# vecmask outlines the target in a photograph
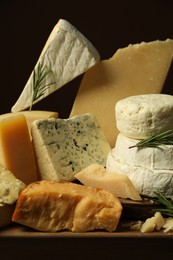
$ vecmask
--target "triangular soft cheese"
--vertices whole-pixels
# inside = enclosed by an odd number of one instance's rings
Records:
[[[66,20],[60,19],[54,28],[49,37],[45,45],[37,62],[33,71],[37,72],[39,64],[45,66],[46,71],[51,70],[49,74],[45,78],[42,85],[46,85],[52,83],[46,90],[42,96],[36,100],[33,104],[39,101],[47,96],[87,70],[94,65],[100,60],[99,54],[93,45],[72,25]],[[33,72],[32,72],[20,96],[17,101],[14,105],[11,110],[12,112],[16,112],[24,110],[31,106],[31,99],[33,91]]]

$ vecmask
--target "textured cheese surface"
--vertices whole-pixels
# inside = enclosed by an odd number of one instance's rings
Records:
[[[133,166],[140,166],[147,169],[152,170],[173,170],[173,145],[164,145],[157,147],[145,147],[142,149],[140,149],[136,147],[129,149],[129,147],[135,145],[139,140],[129,138],[121,134],[120,133],[117,137],[116,144],[113,152],[115,159]]]
[[[43,82],[44,86],[54,81],[54,84],[50,85],[46,90],[43,96],[38,99],[35,103],[61,87],[76,77],[83,73],[88,69],[94,65],[100,60],[100,56],[94,46],[72,25],[66,20],[60,19],[55,26],[48,39],[34,68],[37,72],[38,65],[43,64],[47,69],[52,71],[45,78]],[[19,98],[12,108],[12,112],[17,112],[23,110],[27,108],[31,105],[32,89],[33,77],[33,72],[32,72]]]
[[[76,173],[82,169],[93,163],[97,163],[105,166],[108,153],[111,149],[100,126],[95,118],[92,114],[83,114],[85,115],[78,116],[68,119],[56,119],[38,120],[34,122],[31,129],[34,146],[38,164],[39,169],[42,179],[63,180],[73,180]]]
[[[82,183],[87,186],[94,187],[102,188],[110,192],[114,195],[118,197],[124,198],[128,198],[134,200],[141,200],[141,198],[138,192],[128,177],[128,176],[120,174],[116,172],[110,172],[105,169],[106,168],[101,165],[95,164],[91,164],[76,174],[75,177],[77,179]]]
[[[13,204],[17,201],[19,194],[21,191],[21,190],[25,188],[25,184],[14,176],[12,173],[3,166],[0,163],[0,213],[1,211],[1,206],[8,204],[12,205]]]
[[[96,229],[102,229],[110,231],[115,231],[120,219],[122,211],[122,206],[118,198],[105,190],[91,187],[88,187],[70,182],[42,181],[40,182],[33,183],[26,187],[26,189],[22,191],[18,200],[12,219],[14,221],[41,231],[46,231],[53,232],[63,230],[69,230],[75,232],[84,232]]]
[[[125,174],[129,177],[135,187],[141,195],[155,197],[155,192],[159,191],[160,192],[164,195],[169,198],[173,198],[172,188],[173,186],[173,170],[156,169],[150,170],[141,166],[131,165],[127,163],[121,161],[117,159],[115,151],[115,149],[116,148],[112,149],[107,158],[107,163],[106,167],[108,171],[112,171],[112,172],[116,171],[120,173]]]
[[[116,136],[118,132],[115,120],[115,105],[117,101],[128,96],[140,94],[155,93],[160,93],[167,75],[172,60],[173,52],[173,40],[169,39],[165,41],[161,41],[157,40],[152,42],[136,44],[132,45],[131,43],[127,48],[118,49],[117,51],[111,59],[102,61],[85,73],[83,78],[71,112],[71,116],[90,112],[96,116],[104,131],[111,146],[114,147]]]
[[[0,163],[13,173],[15,176],[26,184],[30,183],[37,180],[37,170],[35,158],[32,143],[30,139],[29,131],[25,117],[23,114],[15,114],[11,113],[10,115],[5,115],[0,118]]]
[[[140,95],[130,96],[121,100],[117,102],[115,107],[116,121],[117,127],[120,132],[126,136],[133,138],[140,139],[144,139],[154,134],[157,134],[165,131],[171,129],[173,130],[173,96],[164,94],[148,94],[144,95]]]

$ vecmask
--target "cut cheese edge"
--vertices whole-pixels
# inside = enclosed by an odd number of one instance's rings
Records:
[[[49,118],[58,118],[58,112],[52,111],[33,110],[30,111],[22,111],[14,113],[8,113],[0,115],[0,120],[8,116],[12,116],[20,114],[23,114],[25,116],[28,128],[30,135],[31,138],[31,128],[32,124],[35,120]]]
[[[45,66],[46,70],[50,70],[52,72],[47,75],[43,81],[43,84],[46,85],[52,83],[45,91],[43,95],[34,102],[35,103],[39,101],[47,96],[87,70],[91,67],[95,65],[100,59],[99,54],[93,45],[72,25],[66,20],[60,19],[52,31],[47,41],[35,66],[34,70],[37,71],[39,64]],[[12,108],[12,112],[17,112],[25,109],[30,107],[33,90],[33,72],[32,72],[20,96],[17,101]]]
[[[66,119],[51,119],[37,120],[33,122],[31,130],[32,134],[33,142],[34,147],[41,179],[52,180],[61,180],[70,181],[74,180],[74,175],[81,170],[89,165],[93,163],[98,163],[104,166],[106,165],[106,160],[109,152],[111,148],[105,137],[105,136],[100,126],[97,121],[93,115],[88,113],[86,114]]]
[[[15,206],[15,204],[18,198],[21,191],[25,188],[25,184],[14,176],[13,174],[2,165],[0,163],[0,227],[3,227],[9,225],[12,221],[12,216]]]
[[[126,198],[138,201],[138,200],[142,200],[141,197],[136,189],[128,177],[128,176],[114,172],[109,172],[101,165],[96,164],[92,164],[76,174],[75,177],[77,179],[83,184],[86,186],[88,186],[102,188],[108,191],[114,195],[121,198]]]
[[[157,40],[152,42],[136,44],[130,44],[127,48],[118,49],[114,56],[108,60],[101,61],[87,72],[85,74],[83,78],[77,95],[71,112],[70,117],[80,114],[91,112],[95,115],[102,127],[111,146],[114,147],[116,137],[119,131],[116,127],[115,116],[115,105],[117,101],[128,96],[140,94],[155,93],[161,93],[166,77],[172,61],[173,53],[173,40],[168,39],[164,41]]]
[[[17,201],[20,191],[25,188],[25,184],[20,180],[15,177],[13,173],[8,170],[2,165],[0,163],[0,206],[3,206],[7,204],[10,205],[12,205]]]
[[[27,184],[37,180],[37,170],[34,152],[29,133],[26,120],[23,114],[11,114],[0,118],[0,163],[10,171],[20,180]]]
[[[118,198],[105,190],[91,187],[85,187],[81,185],[70,182],[44,181],[40,181],[29,185],[21,192],[18,200],[15,209],[12,219],[13,221],[33,228],[42,231],[56,232],[62,230],[69,230],[73,232],[84,232],[94,230],[102,229],[110,231],[115,231],[120,219],[122,211],[122,206]]]

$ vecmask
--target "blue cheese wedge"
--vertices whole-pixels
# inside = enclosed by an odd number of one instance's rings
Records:
[[[46,86],[49,85],[38,99],[33,102],[33,104],[41,100],[73,79],[83,73],[91,67],[95,65],[100,59],[100,55],[92,44],[72,25],[66,20],[60,19],[52,31],[47,41],[35,66],[34,70],[31,74],[20,96],[17,101],[12,108],[12,112],[18,112],[26,109],[31,106],[32,100],[31,100],[33,93],[33,72],[37,77],[37,73],[39,66],[44,66],[44,72],[49,72],[42,82],[42,86]]]
[[[70,181],[75,179],[74,175],[83,169],[91,164],[96,163],[106,166],[106,162],[107,156],[111,149],[110,145],[106,139],[104,134],[94,115],[88,113],[81,115],[66,119],[51,119],[37,120],[33,122],[31,130],[35,152],[36,154],[39,170],[42,179],[53,180],[63,180]]]

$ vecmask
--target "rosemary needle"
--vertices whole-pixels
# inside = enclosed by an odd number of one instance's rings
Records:
[[[157,199],[154,199],[154,201],[158,202],[164,207],[162,208],[158,208],[152,209],[156,212],[158,211],[164,215],[171,217],[173,217],[173,206],[172,202],[167,199],[163,194],[159,192],[155,192]]]
[[[43,81],[46,77],[51,71],[52,70],[47,70],[45,66],[44,65],[39,63],[38,66],[37,70],[34,69],[33,74],[33,83],[32,88],[33,86],[32,93],[31,104],[29,110],[33,109],[32,108],[33,103],[42,96],[44,95],[46,89],[50,87],[49,86],[55,83],[56,82],[51,82],[47,84],[43,85]]]
[[[142,140],[138,142],[134,145],[129,147],[130,148],[139,147],[137,148],[150,147],[157,147],[161,145],[173,145],[173,131],[171,130],[167,130],[167,131],[154,135],[152,135],[148,138]]]

